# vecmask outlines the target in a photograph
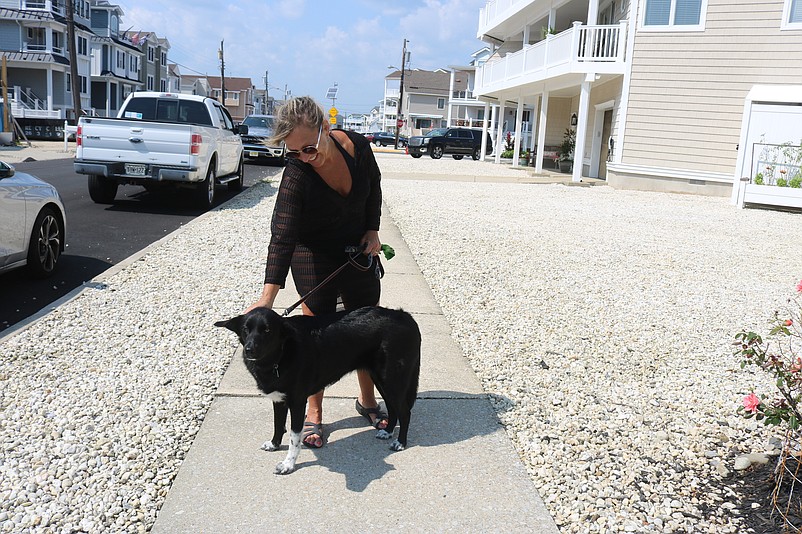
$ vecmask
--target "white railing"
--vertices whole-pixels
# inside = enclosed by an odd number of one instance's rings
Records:
[[[532,45],[525,46],[522,50],[508,54],[503,58],[489,61],[477,70],[477,86],[475,92],[482,94],[498,84],[514,84],[517,78],[525,78],[527,82],[538,81],[564,74],[577,73],[623,73],[625,64],[626,22],[624,21],[617,25],[589,26],[576,22],[572,28]]]
[[[511,8],[517,5],[523,7],[531,3],[531,0],[490,0],[486,3],[485,7],[480,9],[479,24],[479,34],[483,33],[483,30],[492,25],[492,21],[497,21],[501,18],[501,14],[504,13]],[[503,18],[507,17],[506,13]]]

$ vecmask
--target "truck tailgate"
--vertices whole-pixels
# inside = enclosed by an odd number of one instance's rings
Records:
[[[85,120],[83,127],[81,157],[84,161],[117,161],[131,163],[158,163],[162,165],[186,166],[190,164],[190,149],[192,125],[127,120],[123,119],[91,118]]]

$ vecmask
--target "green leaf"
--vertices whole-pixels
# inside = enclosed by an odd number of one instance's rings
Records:
[[[386,244],[382,244],[380,249],[381,251],[384,255],[387,260],[388,260],[392,259],[395,255],[395,253],[394,249],[390,246]]]

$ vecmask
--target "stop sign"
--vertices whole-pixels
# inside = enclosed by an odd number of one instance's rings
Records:
[[[397,119],[397,127],[399,128],[403,127],[403,119]]]

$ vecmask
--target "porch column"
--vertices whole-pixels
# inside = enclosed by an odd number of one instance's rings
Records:
[[[454,69],[451,69],[450,74],[449,91],[447,101],[448,110],[447,113],[447,127],[452,127],[452,107],[451,100],[454,93],[455,73]]]
[[[524,25],[523,34],[523,46],[525,47],[529,45],[530,33],[530,28],[529,24]]]
[[[537,151],[536,158],[536,164],[535,168],[537,173],[542,173],[543,167],[542,167],[544,151],[544,147],[546,131],[549,97],[549,91],[544,91],[540,96],[540,111],[538,123]]]
[[[587,20],[586,25],[596,25],[598,22],[597,17],[598,19],[598,8],[599,0],[590,0],[588,7]]]
[[[46,72],[47,100],[47,111],[53,111],[53,73],[52,68],[48,67]]]
[[[589,73],[581,85],[580,100],[578,114],[578,121],[576,133],[576,140],[573,165],[572,182],[581,182],[584,153],[588,122],[589,105],[591,85],[592,81],[595,80],[595,73]]]
[[[487,143],[489,121],[488,117],[490,106],[486,101],[484,106],[482,134],[480,154],[480,161],[484,161]]]
[[[111,92],[110,94],[111,88],[110,80],[107,77],[106,84],[106,110],[105,108],[106,117],[109,117],[111,112],[110,113]]]
[[[488,134],[493,142],[494,138],[495,140],[497,110],[497,106],[492,104],[490,112],[489,130]],[[491,155],[495,155],[495,143],[493,143],[493,150],[491,151]]]
[[[519,96],[516,114],[515,137],[513,151],[513,166],[519,166],[521,140],[523,109],[523,100],[522,96]]]
[[[495,156],[494,160],[496,164],[500,163],[501,155],[504,145],[503,137],[504,129],[505,104],[505,100],[501,100],[499,106],[499,112],[497,118],[497,137],[495,145]]]

